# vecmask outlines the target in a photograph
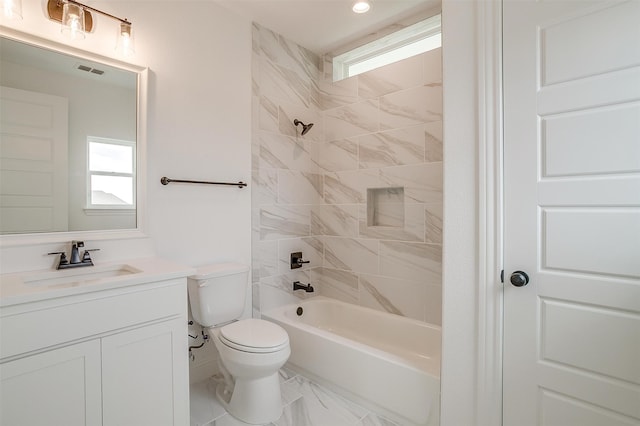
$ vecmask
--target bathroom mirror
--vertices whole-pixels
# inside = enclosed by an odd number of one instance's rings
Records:
[[[0,231],[3,236],[32,234],[94,232],[140,229],[141,185],[144,145],[146,69],[36,38],[3,30],[0,39]]]

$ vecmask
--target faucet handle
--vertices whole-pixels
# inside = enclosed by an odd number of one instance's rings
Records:
[[[290,254],[290,268],[292,269],[296,269],[300,268],[304,265],[302,264],[307,264],[311,262],[309,261],[305,261],[302,256],[302,252],[294,252]]]
[[[84,263],[92,262],[92,260],[90,256],[90,252],[94,251],[98,251],[101,249],[86,249],[83,254],[82,261]]]
[[[63,265],[68,263],[68,261],[66,257],[66,253],[64,252],[49,252],[51,253],[47,253],[47,255],[53,255],[60,254],[59,265]]]

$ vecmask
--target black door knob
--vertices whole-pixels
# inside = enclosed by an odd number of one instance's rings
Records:
[[[517,287],[521,287],[526,286],[529,282],[529,278],[527,274],[525,272],[521,271],[516,271],[511,274],[510,279],[511,284]]]

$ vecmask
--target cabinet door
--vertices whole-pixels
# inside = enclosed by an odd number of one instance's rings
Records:
[[[101,385],[100,342],[96,340],[69,346],[0,364],[0,424],[15,426],[52,426],[101,425]]]
[[[102,350],[103,388],[103,426],[140,425],[152,425],[156,426],[185,425],[189,423],[188,402],[188,364],[186,319],[177,319],[136,329],[104,338]]]

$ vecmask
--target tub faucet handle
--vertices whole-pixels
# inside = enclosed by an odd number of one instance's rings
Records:
[[[309,261],[305,261],[302,256],[302,252],[295,252],[290,254],[290,265],[291,269],[294,269],[301,268],[303,264],[307,264],[311,262]]]

